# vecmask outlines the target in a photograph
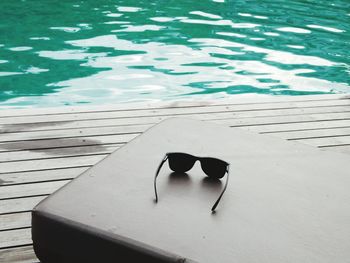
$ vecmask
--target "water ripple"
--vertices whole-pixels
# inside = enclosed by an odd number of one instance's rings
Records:
[[[2,15],[0,19],[0,107],[22,107],[72,105],[84,103],[102,104],[135,101],[196,98],[207,98],[211,99],[248,94],[290,95],[350,92],[350,67],[349,46],[350,42],[349,1],[345,0],[328,1],[324,0],[290,1],[277,0],[259,1],[239,0],[235,1],[209,0],[190,2],[184,0],[154,1],[120,0],[111,2],[107,0],[78,2],[54,0],[50,1],[38,0],[35,4],[24,1],[2,0],[0,4]]]

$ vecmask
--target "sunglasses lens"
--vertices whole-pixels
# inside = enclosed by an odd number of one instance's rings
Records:
[[[221,178],[225,175],[227,168],[227,163],[221,160],[214,158],[202,158],[201,161],[201,165],[202,169],[209,177],[213,178],[217,178],[217,179]]]
[[[170,169],[174,171],[174,172],[183,173],[189,171],[193,166],[196,160],[197,159],[193,156],[188,154],[182,153],[172,153],[168,154],[168,160]]]

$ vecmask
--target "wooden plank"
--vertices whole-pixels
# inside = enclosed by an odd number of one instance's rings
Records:
[[[89,121],[91,120],[68,122],[50,122],[37,124],[35,123],[23,125],[23,124],[0,125],[0,134],[3,135],[6,133],[17,133],[26,132],[41,131],[56,130],[77,129],[81,129],[97,127],[110,127],[121,126],[117,123],[114,123],[113,119],[106,120],[99,120]],[[134,126],[142,125],[140,126],[149,125],[153,123],[138,123],[133,125]]]
[[[243,118],[239,118],[236,116],[227,117],[223,118],[214,114],[206,115],[202,114],[198,115],[192,115],[189,117],[196,119],[212,121],[226,125],[236,126],[245,126],[275,124],[305,122],[311,121],[342,120],[346,120],[350,119],[350,112],[345,112],[343,113],[322,113],[306,115],[277,116],[263,117],[259,117],[255,118],[251,117]],[[83,120],[71,122],[55,123],[48,123],[47,126],[53,125],[62,129],[68,129],[82,127],[90,127],[113,126],[118,125],[122,126],[139,125],[143,124],[144,125],[155,124],[169,117],[159,116],[161,117],[128,118],[109,120]],[[22,129],[16,125],[7,129],[7,132],[13,132],[18,129]],[[34,127],[38,124],[31,124]],[[131,136],[126,134],[123,136]],[[27,127],[31,125],[24,125]]]
[[[31,227],[31,213],[29,212],[23,212],[21,213],[16,213],[12,214],[0,215],[0,234],[1,236],[1,231],[14,229]]]
[[[51,122],[49,121],[40,123],[22,124],[18,124],[0,125],[0,133],[17,132],[31,131],[38,130],[52,130],[74,129],[83,128],[120,126],[141,125],[148,125],[157,123],[169,117],[147,117],[143,118],[135,117],[137,118],[114,119],[106,119],[86,120],[82,120],[59,122]]]
[[[135,111],[117,111],[95,112],[88,112],[76,114],[59,114],[47,116],[48,115],[26,116],[11,117],[5,118],[6,117],[0,118],[0,124],[7,124],[12,125],[17,124],[40,123],[46,124],[48,121],[53,122],[62,122],[82,120],[90,120],[113,119],[139,117],[175,116],[179,116],[196,114],[221,113],[225,114],[232,113],[247,114],[249,118],[258,114],[262,114],[262,116],[269,116],[279,114],[300,114],[304,111],[311,113],[316,113],[322,111],[336,111],[341,112],[345,110],[349,110],[350,100],[339,100],[337,101],[320,101],[306,102],[284,103],[276,103],[272,105],[268,104],[250,104],[236,105],[214,106],[184,108],[162,109],[150,110],[146,109],[142,109]]]
[[[15,248],[1,249],[0,250],[0,262],[7,263],[36,263],[40,261],[36,258],[32,245],[28,245],[30,246],[24,246]]]
[[[346,136],[327,137],[313,138],[305,139],[301,139],[298,140],[296,141],[300,142],[318,147],[325,147],[343,145],[350,145],[350,136],[348,135]]]
[[[85,167],[71,168],[62,168],[50,170],[34,171],[27,172],[9,173],[0,174],[0,186],[12,185],[32,183],[53,181],[60,180],[65,180],[72,179],[76,177],[88,169],[90,166]]]
[[[232,96],[228,99],[214,100],[210,101],[197,99],[192,101],[191,100],[177,101],[164,101],[140,103],[127,103],[115,105],[93,106],[95,105],[83,106],[78,106],[54,107],[45,109],[44,115],[55,114],[64,114],[86,112],[111,111],[122,110],[156,109],[161,108],[180,108],[204,106],[217,105],[229,105],[236,104],[234,105],[248,104],[266,104],[286,102],[313,101],[327,101],[348,99],[349,96],[342,94],[332,94],[328,95],[320,95],[298,96],[267,96],[263,95],[245,96]],[[39,108],[27,109],[2,109],[0,117],[25,116],[43,114],[43,110]]]
[[[8,231],[1,231],[0,240],[0,249],[18,246],[30,245],[32,244],[31,235],[31,231],[30,227],[25,229],[20,229]]]
[[[249,129],[249,130],[265,134],[273,133],[277,133],[291,131],[307,130],[328,129],[333,129],[345,127],[350,127],[350,120],[330,120],[326,121],[311,122],[291,123],[284,123],[264,125],[260,125],[243,127],[241,128]]]
[[[94,146],[104,144],[123,144],[129,141],[137,136],[137,134],[120,135],[119,134],[115,135],[96,136],[86,137],[73,138],[53,139],[49,139],[25,141],[9,142],[4,143],[0,143],[0,152],[4,152],[24,150],[31,150],[38,149],[44,150],[54,148],[64,148],[76,146]]]
[[[151,127],[151,124],[128,126],[110,126],[102,127],[102,131],[95,127],[86,127],[83,129],[77,129],[73,128],[69,129],[57,129],[39,130],[30,131],[32,124],[25,128],[30,130],[23,130],[25,127],[19,132],[9,132],[0,135],[0,141],[10,141],[26,139],[47,138],[60,138],[70,136],[89,136],[98,134],[102,135],[105,134],[128,133],[137,133],[142,132]],[[204,119],[212,119],[214,115],[217,119],[228,118],[237,118],[260,117],[280,116],[313,114],[328,113],[341,113],[350,111],[350,106],[337,106],[333,107],[326,107],[310,108],[300,109],[302,108],[275,110],[258,110],[239,112],[226,111],[213,114],[203,113],[199,116],[197,114],[189,113],[183,116],[190,117],[197,117]],[[168,117],[177,116],[173,114],[174,115],[165,115],[162,117]],[[46,116],[44,116],[47,125],[48,125]],[[36,126],[42,127],[41,123]],[[20,125],[15,125],[18,129]],[[14,124],[11,124],[12,129]],[[117,123],[111,122],[116,125]]]
[[[0,174],[13,173],[23,172],[28,171],[32,171],[54,169],[63,168],[80,167],[84,167],[96,164],[98,162],[108,155],[104,154],[95,154],[97,155],[85,156],[81,156],[67,157],[48,159],[40,159],[35,161],[35,162],[31,160],[27,161],[19,161],[0,163]]]
[[[273,135],[283,139],[292,140],[308,139],[315,138],[325,137],[346,136],[350,136],[350,127],[347,127],[343,128],[329,129],[309,130],[305,130],[293,131],[277,133],[273,133]]]
[[[259,125],[277,124],[290,123],[313,122],[325,121],[346,120],[350,120],[350,113],[331,113],[327,114],[320,114],[308,115],[282,116],[271,117],[257,118],[252,118],[232,119],[228,119],[212,120],[220,124],[228,125],[232,127],[250,126]]]
[[[47,196],[35,196],[33,197],[20,198],[14,199],[10,199],[0,200],[0,214],[6,214],[13,213],[30,211],[42,200]]]
[[[84,156],[98,154],[108,154],[114,151],[124,144],[108,144],[104,145],[102,144],[100,145],[87,146],[67,147],[55,148],[42,150],[40,149],[36,149],[17,151],[0,152],[0,162],[6,162],[26,160],[49,159],[59,157],[65,157]]]
[[[24,184],[16,185],[4,186],[0,187],[0,200],[8,199],[12,199],[16,198],[33,196],[46,195],[50,194],[52,193],[66,184],[71,180],[61,180],[63,181],[42,182],[38,183]]]
[[[0,134],[0,142],[7,142],[28,140],[45,139],[71,138],[76,138],[90,136],[113,135],[118,134],[122,135],[133,134],[138,134],[145,131],[153,125],[136,125],[134,126],[121,126],[99,127],[86,128],[78,129],[58,130],[36,131],[26,132],[12,133],[8,133]]]

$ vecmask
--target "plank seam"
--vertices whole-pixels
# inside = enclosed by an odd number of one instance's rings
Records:
[[[118,127],[122,125],[102,125],[100,126],[93,126],[95,127],[87,126],[78,127],[66,128],[61,129],[63,128],[43,129],[30,130],[12,131],[4,131],[0,132],[0,136],[2,134],[10,134],[25,133],[32,132],[32,133],[44,131],[54,131],[52,130],[58,131],[73,130],[91,128],[101,128]],[[134,126],[147,126],[147,124],[134,124]]]
[[[45,180],[35,181],[27,182],[17,183],[2,185],[0,185],[0,190],[1,188],[1,187],[12,186],[24,185],[40,183],[52,182],[65,181],[70,181],[76,177],[66,177],[68,178],[57,179]]]
[[[8,212],[0,213],[0,216],[5,215],[17,214],[19,213],[32,212],[32,209],[28,210],[23,210]],[[49,196],[48,194],[46,195],[41,195],[44,196]]]
[[[50,194],[37,194],[35,195],[19,196],[14,197],[0,198],[0,201],[10,200],[17,199],[26,198],[35,197],[46,196]],[[33,184],[35,184],[34,182]]]
[[[102,143],[104,144],[88,145],[76,145],[68,146],[58,147],[57,149],[75,148],[85,148],[97,146],[111,146],[120,147],[126,144],[124,143]],[[5,153],[9,153],[21,151],[27,151],[25,150],[19,149],[21,150],[14,150],[4,151],[0,151],[0,154]],[[29,150],[32,152],[41,152],[41,151],[46,149],[46,148],[42,149],[43,148],[37,148]],[[56,149],[55,147],[53,148],[48,148],[49,149]]]
[[[91,153],[75,155],[65,155],[61,156],[49,157],[33,158],[20,160],[16,160],[0,161],[0,163],[4,163],[21,162],[29,161],[44,160],[56,159],[67,158],[83,157],[92,156],[107,155],[111,153],[112,152],[101,152],[97,153]],[[2,174],[1,172],[0,174]]]
[[[330,145],[326,145],[318,146],[318,148],[322,148],[333,147],[339,147],[346,146],[350,146],[350,144],[346,143],[347,144],[342,144]]]
[[[0,247],[0,251],[2,250],[14,248],[20,247],[31,246],[34,244],[32,243],[25,243],[25,244],[10,246]]]
[[[350,128],[350,126],[338,126],[334,127],[329,127],[311,128],[297,129],[295,130],[291,129],[291,130],[269,131],[264,132],[264,131],[258,133],[265,134],[282,133],[294,132],[305,131],[309,131],[326,130],[333,129],[346,128]]]
[[[342,118],[338,119],[333,119],[315,120],[298,121],[286,122],[269,123],[257,124],[250,124],[234,125],[230,125],[230,127],[241,127],[258,126],[275,125],[287,124],[300,123],[307,123],[320,122],[333,121],[346,120],[350,120],[350,118]]]
[[[34,151],[47,150],[56,149],[71,148],[78,147],[93,146],[110,145],[114,145],[119,144],[122,146],[126,144],[128,142],[121,142],[115,143],[111,142],[113,143],[90,144],[76,145],[69,146],[55,147],[47,147],[31,148],[26,148],[15,150],[7,150],[2,151],[1,149],[0,153],[16,152],[21,151]]]
[[[82,135],[73,136],[59,137],[40,138],[34,138],[36,139],[30,138],[18,140],[0,141],[0,146],[1,144],[2,143],[21,142],[24,141],[38,141],[49,140],[66,139],[75,138],[94,137],[106,136],[123,135],[134,135],[132,134],[138,135],[142,133],[143,132],[132,132],[128,133],[114,133],[100,134]]]
[[[331,135],[317,136],[307,137],[293,138],[287,139],[288,141],[301,140],[316,139],[337,137],[346,137],[350,136],[350,134],[346,134],[344,135]]]
[[[3,174],[11,174],[27,172],[42,171],[54,170],[61,169],[78,168],[90,167],[93,165],[82,165],[80,166],[71,166],[55,168],[48,168],[33,170],[28,170],[20,171],[10,172],[0,173],[0,175]]]
[[[22,226],[24,227],[20,227],[5,229],[0,229],[0,233],[3,232],[8,232],[6,231],[10,232],[8,231],[18,230],[31,228],[31,226]]]

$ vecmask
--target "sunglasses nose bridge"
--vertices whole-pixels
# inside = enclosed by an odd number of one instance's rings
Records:
[[[202,158],[200,156],[197,160],[199,161],[202,169],[204,171],[203,167],[204,167],[205,164],[202,162],[206,161]]]

